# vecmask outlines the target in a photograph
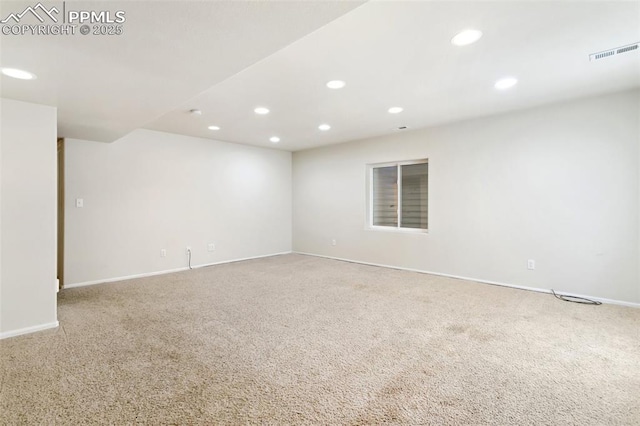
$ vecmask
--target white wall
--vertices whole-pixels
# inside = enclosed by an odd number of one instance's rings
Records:
[[[634,303],[640,302],[639,259],[639,91],[624,93],[560,104],[454,124],[295,153],[293,157],[294,247],[296,251],[446,274],[527,287],[557,290]],[[365,229],[366,164],[371,163],[429,158],[429,234],[412,234]],[[527,258],[536,260],[536,270],[527,270]],[[338,241],[334,248],[329,242],[334,238]]]
[[[65,212],[65,287],[129,276],[177,269],[187,267],[186,246],[192,247],[192,266],[291,251],[291,153],[146,130],[137,130],[112,144],[66,139]],[[76,198],[84,199],[84,208],[75,208]],[[207,251],[207,243],[215,243],[215,252]],[[161,249],[167,249],[167,258],[160,257]]]
[[[3,99],[0,102],[0,160],[1,164],[0,205],[0,247],[0,338],[57,326],[56,307],[56,253],[57,181],[56,108]]]

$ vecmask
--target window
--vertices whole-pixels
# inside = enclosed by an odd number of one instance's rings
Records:
[[[428,160],[423,160],[374,165],[370,165],[369,187],[370,185],[369,224],[373,227],[383,227],[401,229],[427,230],[428,220]]]

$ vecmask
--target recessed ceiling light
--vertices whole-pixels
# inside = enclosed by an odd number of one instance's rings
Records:
[[[482,36],[482,32],[478,30],[470,29],[462,31],[456,35],[451,39],[451,43],[457,46],[465,46],[473,43],[479,40]]]
[[[328,88],[335,89],[339,89],[345,87],[346,83],[344,81],[338,80],[331,80],[333,81],[329,81],[326,85]]]
[[[207,129],[214,130],[220,130],[220,127],[218,126],[212,125],[207,127],[209,128]]]
[[[331,127],[331,126],[327,124],[322,124],[318,126],[318,129],[322,131],[326,131],[332,128]]]
[[[403,108],[401,107],[392,107],[388,109],[388,112],[392,114],[396,114],[402,112],[403,110]]]
[[[276,136],[274,136],[270,138],[270,140],[272,143],[276,143],[280,142],[280,138]]]
[[[254,111],[256,114],[263,115],[267,114],[270,112],[268,108],[262,107],[258,107],[254,109]]]
[[[499,90],[505,90],[510,88],[516,85],[518,81],[516,78],[512,77],[507,77],[499,80],[495,83],[494,87]]]
[[[18,79],[27,80],[32,80],[37,78],[35,74],[23,70],[11,68],[1,68],[1,70],[2,74],[6,75],[6,76]]]

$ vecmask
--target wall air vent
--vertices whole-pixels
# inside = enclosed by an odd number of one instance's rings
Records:
[[[638,50],[640,46],[640,42],[604,51],[591,54],[589,56],[590,61],[593,61],[602,59],[619,54],[625,53]]]

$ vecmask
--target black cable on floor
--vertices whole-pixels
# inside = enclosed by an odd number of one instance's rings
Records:
[[[556,294],[554,290],[552,288],[551,290],[552,294],[557,298],[564,301],[582,304],[595,305],[600,305],[603,303],[602,302],[576,296],[562,295]]]

